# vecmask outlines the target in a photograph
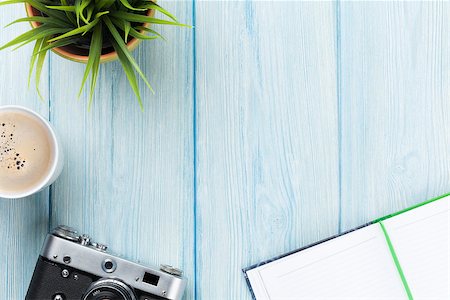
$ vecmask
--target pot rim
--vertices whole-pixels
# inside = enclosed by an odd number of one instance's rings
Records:
[[[67,59],[83,63],[88,63],[89,56],[82,55],[73,53],[67,50],[67,46],[63,48],[57,47],[50,49],[55,53]],[[113,51],[108,53],[100,55],[100,61],[101,63],[113,61],[117,59],[118,55],[116,51]],[[126,45],[129,50],[132,51],[135,49],[142,40],[133,37]],[[25,3],[26,12],[28,17],[37,16],[36,13],[37,9],[33,7],[28,3]],[[31,25],[34,29],[38,27],[42,24],[34,21],[31,21]],[[154,16],[155,11],[150,8],[147,12],[147,16]],[[143,27],[149,27],[150,23],[143,23]],[[140,33],[145,34],[145,30],[141,30]]]

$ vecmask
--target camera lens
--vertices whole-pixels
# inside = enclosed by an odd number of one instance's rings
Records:
[[[136,300],[136,298],[131,288],[130,288],[123,282],[116,279],[101,279],[98,281],[93,283],[88,289],[82,300]]]
[[[123,295],[120,295],[116,290],[106,287],[104,287],[92,293],[92,297],[87,299],[89,299],[104,300],[122,300],[124,299]],[[95,293],[95,297],[94,295]]]

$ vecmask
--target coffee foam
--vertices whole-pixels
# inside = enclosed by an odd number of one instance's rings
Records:
[[[0,111],[0,193],[5,194],[20,194],[36,188],[45,180],[50,171],[52,165],[53,149],[53,142],[49,132],[41,120],[34,116],[20,111]]]

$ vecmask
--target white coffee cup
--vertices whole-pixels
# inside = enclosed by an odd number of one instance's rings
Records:
[[[47,166],[43,172],[35,172],[32,183],[29,187],[25,184],[16,190],[1,189],[1,182],[0,185],[0,198],[8,198],[13,199],[26,197],[34,194],[42,190],[52,184],[61,173],[63,166],[63,154],[61,144],[54,130],[48,121],[37,113],[25,107],[12,105],[0,106],[0,132],[2,135],[0,141],[0,149],[5,153],[0,153],[4,159],[0,161],[5,169],[0,169],[0,172],[20,172],[15,170],[17,162],[17,170],[22,166],[23,173],[29,165],[33,166],[33,161],[27,161],[24,167],[25,160],[21,161],[16,161],[20,154],[13,153],[14,149],[9,149],[8,142],[20,148],[21,144],[13,140],[13,134],[11,130],[19,130],[14,123],[14,116],[18,120],[22,118],[31,124],[36,125],[36,129],[35,136],[45,136],[45,143],[47,151],[45,151]],[[16,177],[8,173],[8,178],[13,184],[15,179],[18,187],[20,184],[20,175]],[[34,129],[27,131],[21,131],[25,134],[32,134]],[[10,121],[2,124],[2,117]],[[20,140],[20,132],[15,138]],[[39,158],[40,153],[36,153],[35,156]],[[39,138],[34,139],[39,142]],[[7,171],[6,168],[11,169]]]

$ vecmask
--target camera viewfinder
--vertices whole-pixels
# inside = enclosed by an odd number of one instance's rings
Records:
[[[146,272],[143,278],[143,282],[156,286],[157,286],[160,278],[159,276]]]

